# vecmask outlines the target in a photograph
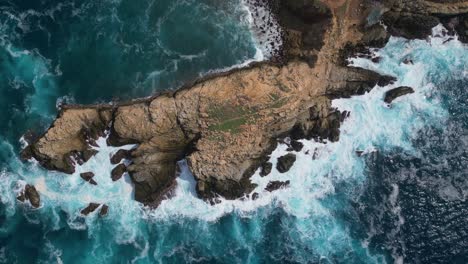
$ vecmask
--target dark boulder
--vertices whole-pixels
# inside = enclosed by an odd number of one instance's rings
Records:
[[[112,156],[110,160],[113,165],[120,163],[123,159],[129,159],[131,156],[131,150],[128,150],[120,149]]]
[[[304,144],[298,141],[294,140],[292,140],[290,144],[292,149],[297,152],[299,152],[303,149],[304,145]]]
[[[99,152],[95,149],[88,149],[84,151],[83,150],[82,157],[83,161],[85,162],[89,161],[92,157],[98,153]]]
[[[390,90],[386,92],[385,96],[384,101],[389,104],[394,100],[397,98],[407,94],[411,94],[415,92],[414,91],[411,87],[402,86]]]
[[[431,35],[433,27],[437,26],[440,22],[438,18],[434,16],[421,14],[404,13],[389,11],[391,12],[386,12],[383,16],[383,22],[387,25],[387,29],[390,34],[397,36],[403,37],[409,39],[423,39]]]
[[[440,18],[444,27],[448,29],[450,34],[453,35],[456,33],[459,37],[459,40],[464,43],[468,43],[468,13],[464,13],[466,14],[462,14],[454,16],[441,16]]]
[[[277,170],[281,173],[284,173],[288,171],[294,164],[296,160],[296,156],[297,155],[290,153],[286,155],[278,158],[278,162],[276,166]]]
[[[252,200],[257,200],[259,198],[259,194],[256,192],[252,194]]]
[[[35,208],[38,208],[40,205],[40,196],[35,187],[32,185],[27,184],[25,188],[24,194],[26,199],[30,201],[31,205]]]
[[[81,210],[81,214],[86,216],[95,211],[100,205],[101,204],[95,203],[90,203],[87,207]]]
[[[284,182],[280,181],[275,181],[269,182],[266,188],[265,189],[266,191],[271,192],[275,191],[281,188],[283,188],[289,186],[290,182],[289,180]]]
[[[102,217],[106,216],[108,213],[109,208],[108,205],[104,204],[101,208],[99,212],[99,216]]]
[[[272,165],[273,167],[272,163],[268,162],[265,162],[262,166],[260,173],[260,176],[264,177],[270,174],[272,170]]]
[[[117,181],[117,180],[121,179],[121,178],[126,171],[127,169],[125,164],[120,164],[114,168],[111,173],[111,177],[113,181]]]
[[[97,185],[98,184],[94,181],[93,177],[96,175],[92,172],[84,172],[86,173],[81,173],[80,176],[82,179],[88,182],[93,185]]]

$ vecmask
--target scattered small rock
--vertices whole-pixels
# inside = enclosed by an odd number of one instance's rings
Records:
[[[97,185],[97,181],[96,183],[93,178],[96,175],[92,172],[84,172],[86,173],[81,173],[80,176],[82,179],[88,182],[93,185]]]
[[[409,58],[405,58],[403,62],[404,64],[408,64],[413,65],[414,64],[413,60]]]
[[[29,201],[31,204],[33,208],[38,208],[40,205],[40,196],[35,187],[32,185],[27,184],[22,192],[18,195],[17,200],[21,201],[22,202]]]
[[[127,168],[126,167],[124,164],[120,164],[114,168],[111,173],[111,177],[113,181],[117,181],[117,180],[121,179],[122,175],[125,173]]]
[[[374,63],[379,63],[380,62],[382,58],[378,56],[379,57],[374,57],[370,60]]]
[[[113,165],[120,163],[123,159],[129,159],[131,156],[131,150],[128,150],[120,149],[112,156],[110,160]]]
[[[277,170],[281,173],[284,173],[288,171],[294,164],[296,160],[296,156],[297,155],[290,153],[286,155],[278,158],[278,162],[276,166]]]
[[[348,111],[343,111],[342,113],[341,111],[340,121],[342,122],[347,118],[350,116],[350,112]]]
[[[264,177],[270,174],[272,170],[272,165],[273,167],[272,163],[268,162],[265,162],[262,166],[262,168],[260,172],[260,176]]]
[[[289,180],[284,182],[280,181],[275,181],[269,182],[266,188],[265,189],[266,191],[271,192],[275,191],[281,188],[283,188],[289,186],[290,182]]]
[[[257,200],[259,198],[259,194],[256,192],[252,194],[252,200]]]
[[[298,152],[300,152],[304,146],[304,144],[298,141],[294,140],[293,139],[290,143],[291,148],[295,151]]]
[[[109,209],[108,205],[104,204],[101,208],[99,212],[99,216],[102,217],[106,216],[108,213],[108,209]]]
[[[95,203],[90,203],[87,207],[81,210],[81,214],[86,216],[95,211],[100,205],[101,204]]]
[[[389,104],[395,99],[404,95],[414,93],[414,92],[413,88],[405,86],[401,86],[393,89],[386,92],[385,96],[384,101]]]
[[[356,150],[355,152],[358,157],[361,157],[363,155],[364,151],[360,150]]]

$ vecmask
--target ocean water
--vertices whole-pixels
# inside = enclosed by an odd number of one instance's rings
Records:
[[[267,177],[253,176],[260,196],[258,200],[226,201],[211,207],[196,197],[193,178],[184,161],[180,161],[181,170],[175,197],[165,201],[154,212],[143,208],[132,199],[132,187],[128,177],[116,183],[111,183],[109,156],[118,149],[107,146],[104,139],[98,141],[99,154],[82,166],[71,176],[44,170],[33,162],[22,163],[18,158],[22,134],[29,129],[44,130],[56,113],[56,105],[61,102],[88,103],[145,96],[164,89],[173,89],[185,81],[210,71],[222,69],[269,57],[268,47],[261,46],[262,39],[247,6],[241,1],[145,1],[0,1],[0,199],[0,263],[363,263],[468,263],[468,182],[466,178],[468,123],[466,111],[468,78],[468,47],[443,35],[443,27],[437,26],[428,40],[407,40],[393,37],[383,49],[373,51],[383,59],[377,64],[362,58],[350,58],[350,64],[395,76],[399,80],[391,86],[375,88],[365,95],[333,101],[334,107],[352,112],[341,128],[340,141],[323,143],[304,141],[305,147],[298,155],[297,162],[287,174],[280,174],[275,170]],[[41,206],[38,210],[16,201],[16,193],[26,183],[34,184],[42,196]],[[396,99],[390,107],[383,102],[385,91],[400,85],[412,86],[416,93]],[[102,218],[94,214],[84,218],[79,213],[90,201],[109,204],[109,216]],[[271,194],[262,191],[269,180],[290,180],[290,187]],[[91,186],[80,179],[78,173],[91,170],[96,173],[97,186]],[[271,155],[271,162],[288,151],[283,143]],[[405,58],[411,58],[414,64],[403,64]],[[357,150],[364,151],[362,157],[356,154]]]

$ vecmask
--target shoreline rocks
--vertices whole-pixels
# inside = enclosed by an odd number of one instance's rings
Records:
[[[290,170],[290,169],[294,164],[296,160],[296,155],[291,153],[290,153],[286,155],[278,158],[278,162],[276,166],[277,170],[281,173],[284,173]]]
[[[131,150],[128,150],[120,149],[112,156],[110,160],[113,165],[119,164],[122,160],[127,159],[131,159]]]
[[[273,181],[268,183],[266,188],[265,189],[266,191],[271,192],[284,188],[288,187],[290,183],[289,179],[288,181],[282,182],[284,181]]]
[[[97,182],[92,178],[96,175],[92,172],[84,172],[86,173],[81,173],[80,176],[81,178],[87,182],[88,182],[93,185],[97,185]]]
[[[390,104],[397,98],[405,95],[414,93],[414,89],[410,87],[402,86],[390,90],[385,93],[384,100],[385,103]]]
[[[123,174],[127,171],[127,166],[126,168],[125,164],[120,164],[114,168],[111,172],[111,177],[113,181],[116,181],[122,178]]]
[[[36,189],[33,185],[27,184],[26,184],[23,191],[21,192],[20,193],[17,198],[18,201],[23,202],[29,201],[31,205],[33,208],[37,208],[40,207],[40,196]]]
[[[312,139],[319,141],[339,141],[341,123],[347,114],[341,113],[332,107],[331,100],[365,94],[377,85],[384,86],[394,81],[394,77],[381,75],[370,70],[348,67],[346,58],[358,54],[371,58],[369,48],[384,46],[390,36],[380,24],[368,25],[367,17],[375,2],[366,0],[334,1],[329,0],[287,1],[274,0],[270,3],[283,32],[282,58],[272,61],[252,63],[247,67],[210,75],[186,84],[179,89],[128,102],[85,106],[68,105],[62,106],[56,120],[45,133],[23,151],[24,157],[35,157],[44,168],[70,173],[74,173],[74,165],[86,162],[94,153],[93,145],[98,137],[109,131],[108,144],[114,146],[138,144],[131,154],[122,152],[111,157],[111,162],[116,164],[126,157],[131,162],[127,169],[122,163],[112,171],[112,180],[118,180],[127,170],[135,186],[135,199],[140,202],[155,207],[164,199],[170,196],[176,185],[177,161],[185,159],[197,183],[196,191],[202,199],[212,202],[220,195],[228,199],[237,199],[252,191],[255,187],[250,178],[276,147],[278,139],[289,137],[293,140]],[[391,33],[418,37],[427,34],[427,28],[436,21],[428,16],[439,17],[447,13],[451,16],[459,16],[458,11],[451,8],[436,8],[423,0],[407,1],[386,0],[381,3],[389,14],[384,13],[383,20],[387,22]],[[289,156],[280,166],[283,172],[290,168],[293,158]],[[411,28],[402,28],[412,21],[416,21]],[[268,173],[268,167],[262,168],[263,174]],[[291,149],[303,149],[297,144]]]

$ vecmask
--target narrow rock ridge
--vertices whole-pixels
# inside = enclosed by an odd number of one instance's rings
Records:
[[[383,86],[393,81],[392,77],[362,69],[347,67],[346,58],[353,55],[369,55],[368,46],[383,46],[389,37],[383,26],[377,23],[368,24],[368,15],[377,12],[388,25],[392,34],[413,37],[428,34],[427,30],[432,24],[418,23],[408,34],[404,26],[407,21],[419,20],[421,15],[457,19],[458,23],[453,29],[458,28],[466,6],[464,1],[421,1],[321,0],[293,1],[278,0],[269,2],[283,31],[283,43],[282,58],[271,61],[251,64],[247,67],[205,77],[188,84],[173,92],[168,92],[130,102],[87,106],[71,105],[62,106],[56,120],[48,130],[22,153],[23,158],[35,157],[45,168],[70,173],[74,173],[74,164],[84,162],[95,154],[91,147],[96,138],[109,131],[108,144],[115,146],[130,144],[139,144],[129,155],[131,162],[127,169],[135,185],[135,199],[147,205],[156,207],[162,199],[169,197],[176,183],[176,162],[185,158],[197,182],[197,195],[206,200],[213,201],[219,196],[229,199],[239,198],[255,189],[249,178],[266,160],[277,144],[277,140],[288,136],[294,139],[304,138],[335,141],[339,140],[339,127],[343,115],[331,107],[331,100],[365,93],[377,85]],[[404,15],[404,24],[399,18]],[[411,11],[416,4],[416,12]]]

